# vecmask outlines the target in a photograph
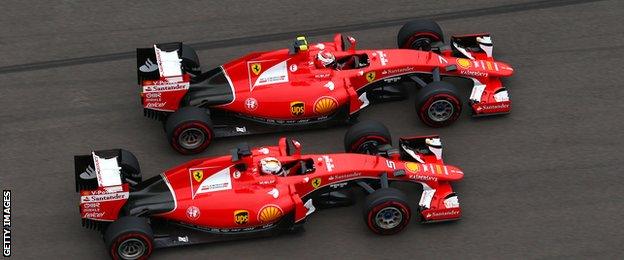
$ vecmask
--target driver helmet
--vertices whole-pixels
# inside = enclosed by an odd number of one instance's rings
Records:
[[[322,66],[327,68],[330,67],[335,64],[336,60],[335,56],[330,52],[322,51],[320,51],[317,55],[317,59]]]
[[[260,160],[260,162],[261,170],[263,174],[268,174],[277,175],[281,173],[282,171],[282,167],[280,161],[273,157],[267,157]]]

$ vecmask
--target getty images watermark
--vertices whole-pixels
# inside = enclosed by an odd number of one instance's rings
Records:
[[[11,190],[3,190],[3,201],[2,205],[3,209],[2,211],[3,241],[3,257],[11,257]]]

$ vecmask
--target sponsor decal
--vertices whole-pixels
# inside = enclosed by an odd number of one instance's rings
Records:
[[[446,208],[457,208],[459,207],[459,203],[458,198],[457,196],[453,196],[444,200],[444,204]]]
[[[360,176],[361,174],[360,172],[356,172],[354,173],[350,173],[338,175],[330,176],[328,179],[331,181],[335,180],[348,179]]]
[[[305,106],[304,102],[298,101],[294,101],[290,103],[290,107],[291,113],[293,116],[300,116],[304,114],[305,110]]]
[[[118,192],[120,193],[105,194],[91,195],[81,196],[81,203],[96,202],[103,202],[108,201],[123,200],[128,199],[129,195],[129,192]]]
[[[382,71],[382,73],[383,75],[388,74],[397,74],[409,72],[414,70],[414,67],[406,67],[404,68],[394,69],[390,69]]]
[[[318,114],[326,114],[332,112],[338,107],[338,103],[333,97],[326,96],[322,97],[321,97],[315,101],[314,106],[314,112]]]
[[[208,168],[198,169],[189,169],[191,177],[191,186],[192,198],[199,194],[219,191],[228,190],[232,188],[232,183],[231,179],[230,168],[228,167],[217,172],[213,174],[206,178],[203,171]],[[198,174],[200,170],[202,174]],[[198,182],[202,182],[198,185],[197,184]]]
[[[319,177],[315,178],[314,177],[311,181],[311,184],[314,189],[316,189],[321,186],[322,182],[322,179]]]
[[[416,172],[420,171],[420,164],[412,162],[406,162],[405,165],[405,169],[406,169],[410,172],[416,173]]]
[[[347,182],[343,182],[341,183],[331,184],[330,187],[334,189],[337,189],[345,187],[348,183]]]
[[[240,171],[236,171],[233,173],[233,177],[236,179],[237,179],[241,177],[241,173]]]
[[[194,206],[189,206],[186,211],[186,215],[189,219],[193,220],[197,220],[200,216],[200,210],[198,207]]]
[[[262,230],[274,227],[274,224],[272,223],[267,224],[253,227],[239,228],[226,228],[222,229],[218,228],[210,227],[199,226],[190,224],[183,223],[179,223],[179,225],[189,227],[203,231],[213,233],[228,233],[245,232],[257,230]]]
[[[384,66],[388,63],[387,54],[382,51],[376,51],[377,54],[379,54],[379,57],[381,65]]]
[[[324,155],[318,159],[320,160],[318,161],[324,161],[326,168],[327,171],[330,172],[335,168],[335,165],[333,163],[333,159],[331,159],[328,155]]]
[[[485,113],[493,111],[504,111],[508,110],[510,106],[509,103],[500,103],[502,104],[486,105],[481,105],[477,104],[475,110],[480,113]]]
[[[438,178],[434,176],[418,175],[413,175],[409,178],[421,181],[437,181],[438,179]]]
[[[270,185],[275,183],[275,180],[273,179],[269,180],[267,180],[259,181],[258,184],[261,185]]]
[[[256,99],[250,97],[245,100],[245,108],[249,111],[253,111],[257,109],[258,105],[258,103]]]
[[[274,188],[267,193],[267,194],[271,195],[273,198],[277,199],[279,196],[279,190],[278,190],[275,188]]]
[[[460,213],[459,210],[455,209],[450,209],[452,210],[441,211],[435,212],[431,212],[427,213],[426,218],[439,217],[452,216],[457,215]]]
[[[467,70],[460,70],[460,74],[468,76],[479,77],[487,77],[488,75],[488,73],[484,72],[473,71]]]
[[[274,221],[281,217],[283,214],[282,210],[279,206],[272,204],[268,205],[267,205],[262,208],[261,209],[258,214],[258,219],[261,223],[265,223]]]
[[[139,67],[139,70],[142,72],[147,73],[152,72],[158,70],[158,65],[154,63],[148,58],[145,63],[145,64]]]
[[[12,235],[11,224],[11,209],[12,205],[11,196],[11,190],[3,190],[2,224],[3,228],[3,257],[11,257],[11,239]]]
[[[259,75],[254,73],[253,63],[251,68],[253,76],[251,76],[250,80],[250,84],[254,82],[251,87],[252,91],[254,87],[259,86],[280,83],[289,82],[288,76],[287,61],[282,61],[265,70],[265,71],[259,74]],[[268,66],[274,61],[266,61]],[[258,70],[262,70],[262,68],[258,66]],[[257,64],[260,65],[259,61]],[[255,81],[252,80],[255,78]]]
[[[235,131],[240,133],[244,133],[247,132],[246,127],[235,127]]]
[[[269,154],[269,149],[265,147],[261,148],[258,150],[259,153],[264,154]]]
[[[96,172],[94,168],[90,165],[85,169],[86,170],[79,175],[79,176],[82,180],[83,179],[87,180],[96,178]]]
[[[369,83],[375,80],[376,74],[373,70],[372,72],[369,72],[365,74],[365,77],[366,79]]]
[[[185,237],[178,237],[178,242],[188,243],[189,241],[188,236],[183,236]]]
[[[249,212],[246,210],[237,210],[235,211],[234,212],[234,222],[239,225],[242,225],[247,223],[249,219]]]
[[[262,67],[260,63],[253,63],[251,64],[250,65],[250,69],[253,74],[258,75],[259,75],[262,69]]]
[[[193,179],[197,182],[201,182],[203,179],[203,170],[193,170],[192,169],[191,174],[193,177]]]
[[[143,87],[143,91],[144,93],[155,92],[165,92],[172,91],[185,90],[189,88],[190,84],[189,82],[171,81],[171,82],[167,80],[158,80],[157,81],[147,82],[147,80],[145,84]]]
[[[328,82],[323,86],[329,89],[331,91],[333,91],[335,87],[335,84],[331,81]]]
[[[457,58],[456,61],[457,64],[460,68],[467,69],[471,67],[471,63],[469,59],[461,58]]]
[[[292,72],[296,72],[298,70],[298,66],[296,64],[292,64],[289,66],[289,70]]]

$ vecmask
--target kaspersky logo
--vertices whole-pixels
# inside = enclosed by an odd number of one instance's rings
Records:
[[[147,73],[152,72],[158,69],[158,65],[153,63],[149,58],[148,58],[145,63],[145,64],[139,67],[139,71]]]

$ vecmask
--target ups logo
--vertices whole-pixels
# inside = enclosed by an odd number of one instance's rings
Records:
[[[234,220],[236,224],[242,225],[247,223],[249,219],[249,212],[246,210],[236,210],[238,211],[234,211]]]
[[[299,101],[295,101],[290,103],[291,114],[294,116],[300,116],[304,114],[305,110],[305,106],[304,102]]]

